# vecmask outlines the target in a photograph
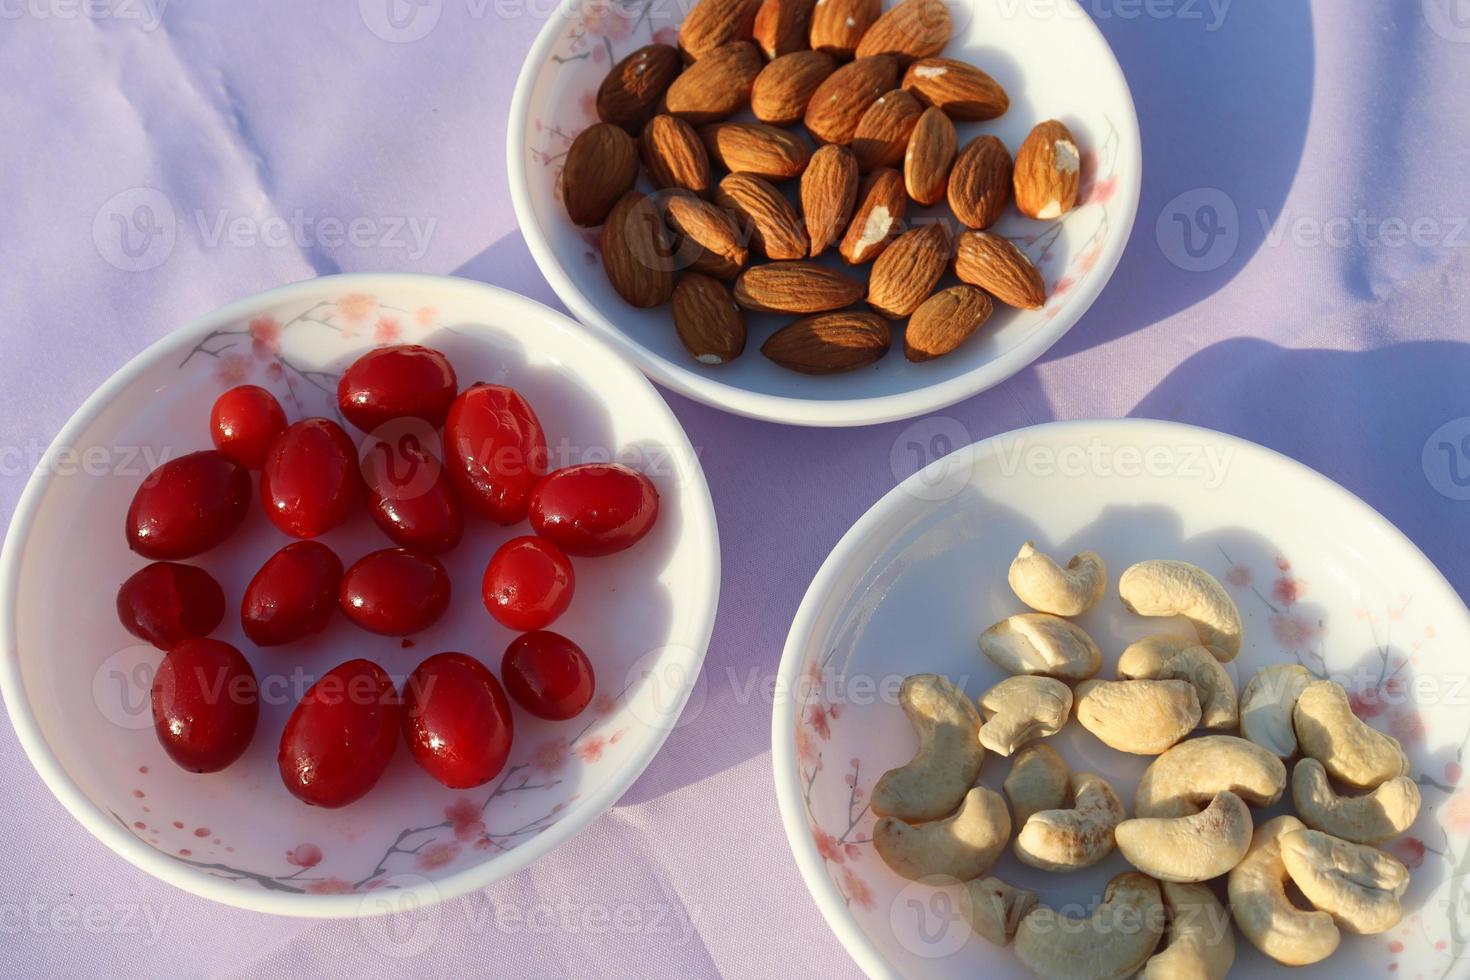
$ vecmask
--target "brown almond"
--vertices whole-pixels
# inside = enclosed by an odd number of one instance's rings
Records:
[[[665,216],[670,227],[681,236],[676,255],[676,266],[722,279],[734,279],[746,265],[748,252],[734,218],[723,209],[688,192],[676,191],[668,194],[663,201]]]
[[[836,310],[853,304],[863,297],[864,285],[843,272],[810,262],[775,262],[752,267],[741,274],[734,287],[735,301],[752,312],[806,314]]]
[[[804,118],[807,128],[818,142],[847,144],[851,142],[862,116],[877,99],[896,85],[898,62],[890,56],[881,55],[876,57],[859,59],[840,68],[823,81],[811,98]]]
[[[619,126],[608,123],[596,123],[581,132],[573,141],[567,153],[562,172],[562,197],[568,213],[574,223],[585,228],[603,224],[619,199],[634,186],[637,176],[637,150],[632,138]]]
[[[993,305],[989,296],[981,290],[969,285],[959,285],[935,293],[915,310],[905,329],[904,346],[906,358],[912,362],[924,362],[952,352],[979,329],[993,312]]]
[[[1076,205],[1080,181],[1080,154],[1077,143],[1065,125],[1055,120],[1048,120],[1034,127],[1018,151],[1015,160],[1013,184],[1017,209],[1029,217],[1041,220],[1056,219]]]
[[[1011,155],[1001,140],[992,135],[982,135],[975,138],[961,151],[950,174],[947,193],[949,206],[959,221],[970,228],[982,230],[991,227],[1000,219],[1010,198],[1013,166]]]
[[[807,254],[808,244],[800,216],[778,189],[764,179],[748,174],[730,174],[721,181],[716,192],[716,203],[731,213],[750,246],[756,253],[774,260],[800,259]]]
[[[637,132],[655,113],[657,104],[682,69],[683,63],[678,51],[670,45],[652,44],[636,50],[618,63],[602,82],[596,97],[597,114],[601,120]]]
[[[706,199],[711,195],[713,181],[709,159],[704,144],[692,126],[678,117],[663,114],[655,116],[645,127],[640,138],[641,156],[656,189],[681,188]]]
[[[954,59],[930,57],[918,60],[908,67],[901,86],[912,93],[922,104],[939,108],[955,121],[984,121],[1004,115],[1009,106],[1009,98],[1004,89],[990,76],[975,66]]]
[[[903,0],[880,18],[864,33],[855,53],[858,59],[880,55],[891,55],[904,64],[939,54],[950,40],[952,33],[952,23],[949,10],[941,0]]]
[[[761,55],[753,43],[747,41],[725,45],[706,54],[676,78],[667,91],[664,101],[667,112],[682,118],[694,125],[716,122],[727,118],[747,105],[755,78],[764,66]]]
[[[882,0],[822,0],[814,10],[809,40],[812,49],[825,52],[841,60],[852,58],[862,37],[879,18],[882,12]]]
[[[848,147],[829,143],[816,151],[801,179],[800,200],[810,242],[810,256],[815,259],[831,245],[837,242],[850,221],[856,203],[860,180],[856,158]]]
[[[955,265],[956,275],[964,282],[981,288],[1002,302],[1020,309],[1039,309],[1044,305],[1046,297],[1045,285],[1039,271],[1027,256],[1008,239],[987,231],[968,231],[959,236]]]
[[[891,332],[888,322],[876,314],[854,311],[842,311],[818,314],[798,320],[777,331],[762,345],[762,352],[769,360],[789,369],[812,375],[834,374],[853,370],[872,364],[886,354],[891,345]]]
[[[861,172],[866,173],[881,167],[897,167],[903,163],[910,137],[924,109],[914,97],[900,89],[895,89],[880,97],[864,114],[860,120],[851,145]]]
[[[756,15],[753,27],[754,39],[766,58],[773,60],[790,53],[807,49],[810,26],[816,0],[764,0]]]
[[[691,61],[697,61],[716,49],[734,42],[749,40],[752,36],[754,23],[761,0],[700,0],[689,11],[680,27],[679,34],[680,47]]]
[[[655,202],[635,190],[624,194],[609,214],[601,241],[604,269],[615,290],[631,305],[642,308],[656,307],[670,301],[674,285],[672,250],[667,230]]]
[[[811,157],[811,147],[800,135],[760,123],[727,122],[704,127],[698,130],[711,159],[731,173],[748,173],[776,182],[797,178],[806,169]]]
[[[949,234],[944,225],[936,222],[912,229],[895,240],[875,261],[868,286],[867,303],[877,312],[892,319],[901,319],[910,315],[931,295],[948,267],[951,255]]]
[[[845,261],[854,265],[866,263],[877,258],[901,230],[906,212],[907,199],[902,175],[892,169],[880,169],[869,175],[859,191],[858,202],[839,250]]]
[[[798,51],[775,58],[758,75],[753,85],[751,97],[751,107],[757,119],[769,125],[788,126],[801,121],[813,94],[827,77],[837,69],[837,62],[831,55],[815,51]]]
[[[938,109],[925,109],[916,126],[906,151],[904,162],[905,184],[908,195],[923,206],[933,206],[944,198],[957,151],[958,138],[956,130],[948,116]]]
[[[745,317],[732,298],[728,287],[714,278],[697,273],[688,273],[680,278],[672,297],[672,309],[675,328],[686,349],[702,364],[715,365],[734,360],[744,351],[747,335]]]

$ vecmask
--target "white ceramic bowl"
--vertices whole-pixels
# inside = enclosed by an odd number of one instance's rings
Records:
[[[1034,123],[1057,117],[1071,127],[1084,152],[1084,203],[1059,222],[1033,222],[1012,211],[996,230],[1017,240],[1040,266],[1051,295],[1044,309],[1031,313],[1000,308],[980,333],[949,357],[914,365],[902,357],[901,342],[875,366],[845,375],[814,378],[787,371],[764,358],[757,349],[782,320],[752,316],[747,352],[733,363],[713,368],[697,364],[679,342],[667,307],[646,312],[629,306],[613,291],[602,270],[597,234],[572,225],[560,201],[560,165],[573,137],[596,120],[594,95],[612,62],[654,39],[672,43],[684,5],[592,3],[565,0],[530,52],[513,97],[507,144],[510,188],[521,229],[543,274],[572,313],[633,359],[649,376],[689,397],[737,414],[802,425],[853,426],[921,415],[963,400],[1004,381],[1039,357],[1082,317],[1108,281],[1129,238],[1139,198],[1142,163],[1137,119],[1126,81],[1106,41],[1075,0],[1041,4],[996,0],[964,0],[951,4],[956,34],[945,54],[977,63],[1005,86],[1013,101],[1008,114],[990,123],[960,125],[961,143],[985,131],[1000,136],[1014,153]],[[949,214],[942,209],[917,209],[909,215]]]
[[[535,302],[457,278],[357,274],[312,280],[238,302],[161,339],[118,372],[69,421],[24,493],[9,531],[0,572],[0,683],[19,739],[46,784],[88,830],[138,867],[188,891],[238,907],[296,916],[351,916],[414,907],[470,891],[522,868],[577,832],[612,804],[645,768],[673,726],[702,661],[715,615],[720,570],[716,524],[703,473],[679,423],[647,380],[573,322]],[[218,393],[246,380],[271,388],[293,418],[335,413],[335,374],[373,345],[398,340],[431,344],[451,357],[463,386],[479,379],[513,384],[529,398],[547,430],[553,465],[616,456],[649,473],[661,493],[661,518],[647,539],[617,556],[576,561],[577,595],[555,628],[583,644],[596,669],[599,695],[582,717],[561,724],[537,720],[515,708],[515,743],[504,774],[478,791],[450,791],[416,767],[401,746],[380,785],[361,801],[336,811],[309,807],[289,796],[276,770],[276,747],[286,718],[310,680],[348,658],[374,658],[399,681],[430,654],[451,649],[476,655],[496,672],[512,634],[491,620],[478,597],[485,562],[498,542],[529,531],[471,521],[462,545],[444,558],[455,588],[450,614],[407,647],[398,640],[364,633],[341,617],[318,639],[265,651],[248,643],[239,627],[238,598],[263,559],[288,542],[256,507],[234,538],[196,560],[223,584],[231,605],[217,636],[241,648],[260,677],[263,704],[257,735],[244,757],[220,774],[188,774],[168,761],[152,730],[147,691],[161,653],[132,639],[118,623],[112,600],[121,581],[146,562],[127,550],[124,513],[153,460],[209,447],[208,412]],[[323,539],[347,562],[392,543],[361,513]]]
[[[782,659],[773,729],[774,775],[785,828],[806,883],[838,937],[870,977],[1025,977],[1015,956],[972,935],[959,913],[959,889],[931,889],[895,876],[867,843],[874,821],[865,799],[880,774],[912,757],[915,739],[893,696],[904,675],[944,673],[975,697],[1003,677],[976,649],[975,637],[991,624],[1024,608],[1006,585],[1007,566],[1025,539],[1061,558],[1092,548],[1108,561],[1112,579],[1106,600],[1079,620],[1105,651],[1102,677],[1110,677],[1126,643],[1173,624],[1129,615],[1116,596],[1116,577],[1129,563],[1158,556],[1197,562],[1224,582],[1244,615],[1244,650],[1230,668],[1239,685],[1265,664],[1296,661],[1343,682],[1370,723],[1401,738],[1423,793],[1424,809],[1409,833],[1385,847],[1413,869],[1402,924],[1382,936],[1344,936],[1339,952],[1314,968],[1292,970],[1270,962],[1239,935],[1234,976],[1466,976],[1470,971],[1463,940],[1470,917],[1464,872],[1470,849],[1470,783],[1462,781],[1470,698],[1465,652],[1470,648],[1470,615],[1452,588],[1420,552],[1380,515],[1323,476],[1271,451],[1215,432],[1165,422],[1133,420],[1048,424],[984,440],[920,471],[878,502],[842,539],[818,573],[797,614]],[[1080,914],[1127,864],[1119,854],[1073,875],[1042,872],[1021,864],[1008,849],[991,874],[1036,891],[1042,902]],[[1148,759],[1114,752],[1074,724],[1049,741],[1073,767],[1103,774],[1129,806]],[[990,754],[980,780],[997,791],[1010,766]]]

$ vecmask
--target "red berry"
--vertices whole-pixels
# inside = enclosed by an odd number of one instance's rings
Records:
[[[287,419],[277,399],[266,389],[253,385],[241,385],[224,392],[214,403],[211,415],[211,436],[217,449],[251,471],[260,469],[272,444],[287,427]]]
[[[223,542],[239,527],[248,513],[251,484],[249,471],[216,450],[188,454],[160,465],[144,481],[134,496],[127,515],[127,537],[131,549],[146,558],[156,560],[181,560],[200,554]]]
[[[526,631],[541,629],[551,624],[565,612],[572,600],[575,584],[572,566],[564,554],[551,541],[524,535],[506,542],[492,556],[482,580],[482,595],[485,606],[497,621],[513,630]]]
[[[316,682],[293,711],[285,727],[278,752],[278,767],[285,786],[293,795],[311,805],[333,808],[348,805],[368,793],[383,775],[395,751],[401,725],[402,706],[392,680],[379,665],[364,659],[356,659],[335,667]]]
[[[465,789],[480,786],[499,774],[507,761],[513,738],[513,723],[509,703],[494,675],[478,660],[462,653],[446,652],[428,658],[418,666],[405,684],[403,730],[414,760],[434,778],[450,788]]]
[[[120,621],[129,632],[163,650],[169,650],[188,638],[208,636],[223,619],[225,602],[222,589],[213,577],[203,569],[187,565],[156,561],[128,577],[118,592],[116,603]]]
[[[439,352],[419,345],[399,345],[379,348],[366,353],[345,371],[338,385],[338,403],[345,418],[366,433],[393,419],[409,417],[422,419],[436,428],[444,424],[446,415],[458,389],[455,373],[447,358]]]
[[[532,407],[518,392],[508,387],[479,383],[462,392],[450,408],[446,424],[446,467],[464,505],[482,516],[502,525],[511,525],[525,519],[531,491],[547,470],[548,453],[544,433]]]
[[[260,646],[273,646],[292,642],[325,630],[338,604],[338,591],[343,572],[342,562],[330,548],[316,541],[301,541],[287,545],[266,561],[247,586],[241,606],[241,620],[244,631],[251,641]]]
[[[649,532],[658,517],[659,497],[652,483],[645,475],[620,464],[583,464],[554,471],[537,485],[530,502],[530,521],[536,533],[556,543],[566,554],[576,556],[603,556],[627,549]]]
[[[435,554],[452,550],[462,537],[463,517],[459,501],[439,460],[411,433],[403,433],[391,444],[383,440],[374,441],[362,460],[362,472],[368,493],[369,510],[376,524],[398,544],[424,553]]]
[[[438,620],[448,608],[451,589],[450,580],[444,567],[434,558],[399,548],[381,550],[365,556],[348,569],[341,582],[340,604],[347,617],[364,630],[391,636],[403,636],[424,630]]]
[[[259,711],[257,680],[247,661],[233,645],[206,638],[190,638],[166,653],[153,681],[151,700],[156,733],[167,754],[181,767],[192,772],[213,772],[223,769],[240,757],[248,746],[256,728]]]
[[[591,701],[595,690],[595,680],[592,666],[584,652],[568,638],[550,631],[538,631],[521,635],[508,646],[502,662],[502,676],[510,696],[526,710],[537,717],[549,720],[566,720],[580,714]]]
[[[260,484],[261,499],[272,522],[285,533],[300,538],[316,537],[341,524],[349,517],[361,492],[361,480],[354,446],[344,430],[333,421],[323,418],[311,418],[292,424],[273,445],[265,461]]]

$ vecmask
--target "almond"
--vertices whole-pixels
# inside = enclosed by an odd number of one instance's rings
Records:
[[[753,82],[763,67],[763,61],[757,48],[751,42],[738,42],[714,49],[689,67],[669,87],[664,100],[667,111],[695,125],[720,121],[740,110],[748,103]]]
[[[900,89],[895,89],[880,97],[864,114],[859,122],[851,145],[861,172],[866,173],[881,167],[897,167],[903,162],[910,137],[924,109],[914,97]]]
[[[711,195],[713,182],[709,158],[703,143],[692,126],[677,117],[665,114],[656,116],[645,126],[640,139],[641,156],[654,186],[659,189],[681,188],[706,199]]]
[[[899,237],[880,255],[874,264],[868,286],[867,303],[877,312],[891,319],[901,319],[913,313],[931,294],[948,267],[951,255],[949,234],[944,225],[936,222],[912,229]]]
[[[959,285],[940,291],[929,298],[914,312],[905,329],[904,345],[906,358],[912,362],[927,361],[951,352],[972,335],[991,315],[993,307],[990,297],[981,290],[969,285]]]
[[[955,121],[983,121],[995,118],[1005,113],[1010,105],[1007,93],[993,78],[975,66],[954,59],[927,57],[911,64],[903,78],[902,87],[912,93],[922,104],[939,108]]]
[[[792,179],[799,176],[807,168],[812,150],[805,140],[798,135],[765,124],[732,122],[716,124],[701,128],[699,133],[711,158],[728,171],[735,173],[748,173],[776,182]]]
[[[718,48],[734,42],[749,40],[752,36],[754,23],[761,0],[699,0],[687,14],[679,29],[679,45],[691,61],[697,61]]]
[[[669,301],[674,285],[672,251],[667,230],[654,202],[636,190],[623,195],[609,215],[600,241],[605,271],[615,290],[632,306],[651,309]]]
[[[790,260],[804,257],[809,247],[800,216],[778,189],[764,179],[748,174],[731,174],[721,181],[716,192],[716,202],[730,212],[754,251],[772,260]]]
[[[880,55],[891,55],[904,64],[939,54],[951,38],[952,26],[949,10],[941,0],[903,0],[880,18],[864,33],[855,53],[858,59]]]
[[[1018,210],[1029,217],[1042,220],[1056,219],[1076,205],[1080,180],[1080,154],[1076,141],[1066,126],[1055,120],[1048,120],[1037,125],[1026,138],[1016,155],[1014,174],[1015,199]]]
[[[681,236],[675,265],[722,279],[733,279],[744,267],[748,258],[748,252],[734,218],[721,208],[684,191],[669,193],[663,200],[665,217],[670,227]]]
[[[810,256],[815,259],[829,246],[837,242],[851,218],[859,190],[859,176],[856,158],[848,147],[829,143],[817,150],[802,177],[800,187],[800,199],[810,241]]]
[[[764,0],[756,15],[753,28],[754,39],[765,56],[773,60],[790,53],[807,49],[810,25],[816,0]]]
[[[679,281],[672,296],[672,310],[676,331],[687,349],[702,364],[715,365],[734,360],[743,352],[746,341],[745,317],[733,300],[727,287],[716,279],[697,273],[687,273]]]
[[[880,17],[882,10],[881,0],[821,0],[814,10],[809,40],[812,49],[824,52],[843,60],[853,57],[861,38]]]
[[[949,206],[961,223],[973,229],[986,229],[995,224],[1002,215],[1011,193],[1013,161],[1005,145],[995,136],[983,135],[975,138],[961,151],[950,174],[947,193]]]
[[[963,282],[982,288],[997,299],[1011,306],[1024,309],[1039,309],[1045,304],[1046,292],[1041,275],[1029,258],[1007,239],[987,231],[970,231],[960,234],[955,262],[955,273]]]
[[[902,176],[895,170],[881,169],[870,174],[860,189],[856,210],[839,249],[844,260],[853,265],[866,263],[876,258],[899,233],[905,216],[907,200],[904,189]]]
[[[770,125],[787,126],[801,121],[814,92],[837,68],[836,60],[828,54],[812,51],[799,51],[776,58],[761,71],[754,83],[751,96],[751,107],[757,119]]]
[[[853,311],[818,314],[795,321],[773,334],[762,347],[762,353],[778,365],[807,374],[820,375],[851,371],[873,363],[886,354],[892,344],[889,323],[877,314]]]
[[[734,294],[736,303],[753,312],[808,314],[836,310],[851,305],[863,297],[864,285],[844,273],[810,262],[773,262],[746,270],[735,283]]]
[[[804,118],[807,128],[818,142],[849,144],[864,113],[881,95],[895,87],[899,63],[894,58],[883,55],[859,59],[838,69],[821,84],[811,98]]]
[[[562,173],[562,196],[567,211],[573,222],[585,228],[603,224],[613,207],[625,193],[632,189],[637,177],[637,151],[632,139],[622,127],[607,123],[597,123],[582,131],[573,141],[566,156]]]
[[[913,131],[904,159],[905,183],[908,195],[917,202],[926,206],[934,205],[944,198],[957,150],[958,137],[954,125],[946,114],[934,107],[924,111]]]
[[[670,45],[652,44],[638,49],[619,62],[602,82],[596,97],[596,110],[601,120],[635,132],[655,114],[657,104],[684,66],[678,51]]]

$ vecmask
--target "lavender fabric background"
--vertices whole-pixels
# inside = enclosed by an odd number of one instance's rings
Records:
[[[92,974],[391,976],[856,975],[801,883],[779,824],[769,766],[769,710],[759,682],[774,673],[790,618],[817,567],[847,527],[885,491],[927,459],[924,448],[1054,419],[1132,415],[1176,419],[1239,434],[1298,458],[1347,486],[1401,527],[1461,590],[1470,595],[1470,278],[1470,4],[1459,0],[1235,0],[1083,0],[1118,53],[1140,109],[1146,168],[1139,222],[1114,280],[1095,307],[1049,355],[1001,387],[929,419],[850,431],[802,430],[746,421],[667,395],[704,459],[724,541],[724,597],[703,680],[703,700],[623,800],[588,830],[528,870],[471,897],[388,924],[292,921],[225,909],[154,882],[97,843],[50,797],[7,727],[0,731],[0,973],[12,977]],[[511,88],[551,0],[398,0],[428,33],[404,44],[379,37],[388,1],[0,0],[0,513],[8,517],[34,462],[74,408],[124,361],[161,334],[228,301],[281,283],[338,271],[449,272],[505,286],[556,306],[516,227],[506,188],[505,125]],[[112,215],[130,215],[141,194],[162,194],[179,217],[166,258],[122,252]],[[367,222],[369,238],[341,244],[320,224],[300,244],[211,234],[221,216],[250,228],[291,216]]]

